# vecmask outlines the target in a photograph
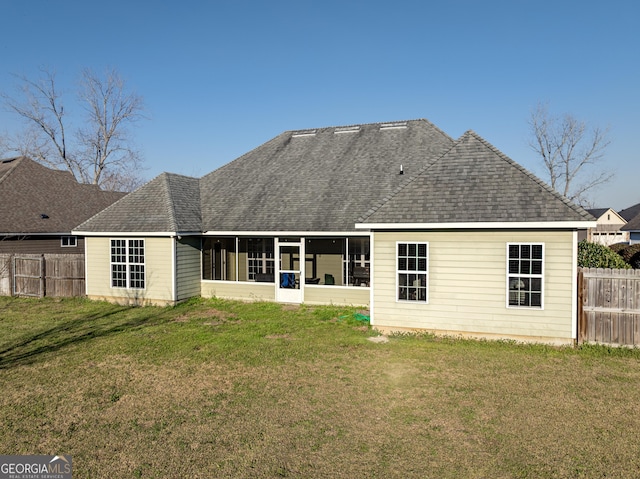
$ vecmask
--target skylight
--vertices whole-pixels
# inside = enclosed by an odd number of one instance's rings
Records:
[[[353,133],[359,132],[360,130],[360,126],[354,126],[338,127],[334,130],[334,134]]]
[[[405,121],[406,122],[401,122],[385,123],[380,125],[380,130],[381,130],[402,129],[407,128],[407,122]]]
[[[292,138],[300,137],[315,136],[317,131],[318,130],[312,129],[314,130],[303,130],[297,131],[292,134]]]

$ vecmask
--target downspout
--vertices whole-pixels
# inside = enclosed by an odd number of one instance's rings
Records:
[[[375,325],[374,312],[374,299],[375,281],[374,279],[375,275],[374,246],[374,232],[370,230],[369,236],[370,240],[370,259],[369,263],[370,269],[370,284],[369,282],[370,296],[369,313],[370,319],[370,325],[373,326]]]
[[[177,236],[171,236],[172,241],[171,245],[172,245],[172,288],[173,305],[177,304],[177,274],[176,270],[177,260],[177,245],[176,247],[177,240]]]

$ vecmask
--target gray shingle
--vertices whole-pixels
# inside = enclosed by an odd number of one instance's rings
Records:
[[[78,231],[99,232],[196,232],[201,230],[201,221],[199,203],[199,192],[198,179],[169,173],[163,173],[143,186],[94,216],[74,229]]]
[[[511,160],[473,132],[469,131],[462,136],[448,152],[406,183],[392,198],[379,204],[369,215],[360,220],[364,223],[439,223],[593,221],[592,216],[584,210],[568,201],[519,165]]]
[[[165,173],[78,227],[78,231],[135,232],[257,231],[340,232],[354,231],[356,222],[385,223],[508,222],[544,221],[593,221],[590,215],[558,194],[474,133],[468,132],[456,142],[425,119],[388,124],[370,124],[286,132],[200,179]]]
[[[380,124],[359,125],[359,129],[340,127],[322,128],[307,136],[300,136],[294,131],[286,132],[245,155],[202,178],[201,183],[204,230],[225,231],[354,231],[355,220],[369,209],[372,203],[393,192],[403,181],[406,176],[415,173],[438,157],[453,144],[453,140],[425,119],[403,122],[407,126],[382,130]],[[399,175],[400,165],[404,168],[405,176]]]

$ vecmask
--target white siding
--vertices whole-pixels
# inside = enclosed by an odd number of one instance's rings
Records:
[[[304,290],[304,302],[310,304],[329,304],[349,306],[359,306],[368,307],[370,298],[370,289],[366,287],[315,286],[306,286]]]
[[[176,242],[176,272],[177,300],[180,301],[192,297],[201,295],[201,267],[200,238],[184,238]]]
[[[244,282],[226,281],[215,281],[203,280],[201,284],[201,293],[203,297],[213,297],[253,301],[275,301],[275,284],[271,283]]]
[[[146,288],[140,290],[111,287],[110,250],[110,239],[120,238],[114,235],[113,237],[89,237],[85,238],[86,248],[86,264],[87,276],[86,280],[87,296],[91,298],[104,299],[119,302],[125,302],[167,304],[174,302],[174,293],[172,265],[172,238],[149,237],[145,238],[145,264]]]
[[[373,324],[380,329],[395,329],[426,330],[445,333],[475,336],[519,338],[555,342],[570,342],[572,338],[572,282],[576,280],[572,265],[573,247],[573,232],[533,231],[470,231],[466,232],[375,232],[373,278],[375,307]],[[545,244],[544,275],[544,309],[507,308],[506,269],[506,245],[510,242],[532,242]],[[429,304],[396,301],[396,241],[420,241],[429,243],[429,271],[428,280]]]

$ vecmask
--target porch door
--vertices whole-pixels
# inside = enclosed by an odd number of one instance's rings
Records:
[[[277,267],[276,276],[276,300],[279,302],[292,303],[301,303],[303,300],[304,278],[304,261],[299,261],[304,254],[304,243],[299,242],[277,242],[278,261],[276,263]]]

